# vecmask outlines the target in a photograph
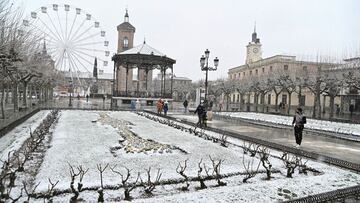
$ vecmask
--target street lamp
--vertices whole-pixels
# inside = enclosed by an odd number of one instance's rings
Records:
[[[207,49],[206,48],[205,55],[206,56],[202,55],[202,57],[200,59],[201,70],[204,71],[206,71],[205,86],[205,96],[204,101],[208,102],[207,101],[208,85],[208,71],[216,71],[219,63],[219,59],[216,57],[214,60],[214,67],[210,67],[208,63],[209,55],[210,55],[210,51]]]
[[[70,92],[69,101],[69,107],[72,107],[72,93],[71,95],[72,91],[72,84],[73,86],[72,81],[71,79],[69,82],[70,83],[69,88],[69,94]]]

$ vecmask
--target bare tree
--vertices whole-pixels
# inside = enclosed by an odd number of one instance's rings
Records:
[[[27,200],[23,202],[25,203],[29,203],[30,202],[30,198],[35,195],[36,188],[40,185],[40,182],[33,187],[32,188],[31,190],[27,188],[27,185],[25,181],[22,182],[25,193],[27,196]]]
[[[103,173],[109,165],[110,164],[106,164],[104,168],[102,165],[103,164],[97,164],[97,168],[99,172],[100,176],[100,181],[101,185],[99,189],[98,190],[99,195],[98,200],[98,202],[104,202],[103,184]]]
[[[260,145],[257,145],[253,143],[248,142],[250,143],[248,143],[244,142],[243,144],[244,154],[247,154],[249,152],[251,157],[255,157],[256,153],[259,151]]]
[[[205,163],[203,163],[203,167],[201,165],[202,163],[202,158],[198,164],[199,169],[198,172],[198,177],[200,184],[200,189],[204,189],[207,188],[207,187],[204,182],[205,182],[205,178],[203,178],[202,173],[203,169],[204,168],[202,167],[206,168]],[[207,174],[208,174],[207,170],[206,173]]]
[[[148,168],[150,169],[145,170],[147,174],[147,180],[145,183],[140,177],[141,183],[141,184],[144,188],[146,194],[152,194],[152,192],[155,188],[160,182],[160,177],[161,179],[162,173],[161,174],[160,169],[158,169],[157,174],[155,178],[155,180],[151,180],[151,167]]]
[[[84,176],[88,171],[89,169],[84,170],[82,165],[80,165],[78,166],[76,172],[73,166],[69,164],[69,170],[71,178],[71,182],[70,185],[71,190],[74,195],[70,200],[70,203],[76,203],[79,195],[82,190],[83,185],[82,182]],[[79,176],[79,180],[77,190],[75,187],[75,181],[78,176]]]
[[[228,141],[227,140],[228,136],[226,135],[221,135],[220,140],[220,145],[224,147],[228,147]]]
[[[140,173],[139,172],[137,178],[135,182],[131,184],[127,183],[127,182],[131,176],[131,170],[125,167],[126,171],[126,175],[124,175],[119,171],[116,170],[116,165],[113,166],[115,167],[110,167],[111,171],[119,175],[120,175],[121,179],[121,185],[124,189],[124,194],[125,198],[124,199],[131,202],[132,198],[130,194],[131,191],[136,188],[136,185],[140,177]]]
[[[54,190],[56,186],[59,182],[59,179],[57,182],[53,183],[50,178],[48,180],[50,185],[48,185],[48,189],[44,197],[46,200],[47,198],[47,202],[49,203],[52,203],[53,202]]]
[[[269,158],[270,152],[268,148],[264,147],[260,148],[259,152],[260,160],[262,164],[263,167],[265,168],[267,176],[266,180],[270,180],[271,178],[271,171],[272,165],[269,160]]]
[[[176,169],[176,172],[182,176],[183,177],[184,177],[186,185],[187,186],[183,186],[181,189],[185,191],[188,190],[188,189],[190,185],[188,180],[188,176],[185,173],[185,171],[187,167],[187,163],[188,159],[187,158],[184,162],[184,166],[183,164],[182,166],[180,161]]]
[[[295,155],[291,156],[287,153],[284,152],[281,158],[282,159],[284,164],[287,169],[287,176],[285,177],[292,178],[292,174],[293,174],[296,168],[297,167],[299,166],[299,162],[301,159]]]
[[[221,159],[217,160],[212,159],[212,158],[209,154],[209,157],[212,163],[213,167],[213,174],[215,174],[215,178],[216,178],[218,185],[219,186],[225,186],[226,184],[226,183],[221,181],[221,177],[222,179],[220,168],[221,170],[221,164],[222,164],[224,160]]]
[[[258,172],[261,161],[260,160],[255,170],[253,167],[254,165],[254,159],[256,158],[252,158],[251,161],[249,161],[245,162],[245,158],[243,155],[243,160],[242,160],[244,168],[246,172],[246,175],[244,179],[243,177],[243,183],[245,183],[251,178],[255,177]]]

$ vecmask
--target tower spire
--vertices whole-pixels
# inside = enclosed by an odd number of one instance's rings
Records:
[[[256,22],[255,20],[254,27],[254,33],[256,33]]]
[[[129,22],[129,19],[128,10],[126,7],[126,13],[124,17],[124,22]]]
[[[95,57],[94,65],[93,72],[93,77],[97,79],[98,79],[98,75],[97,62],[97,58]]]
[[[43,48],[42,52],[44,56],[45,55],[47,54],[46,41],[44,37]]]

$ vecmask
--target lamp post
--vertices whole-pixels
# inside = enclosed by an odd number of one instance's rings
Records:
[[[202,71],[206,71],[205,86],[205,96],[204,101],[207,102],[208,86],[208,71],[216,71],[219,63],[219,59],[216,57],[214,60],[214,67],[210,67],[208,63],[210,52],[207,48],[206,50],[205,53],[205,57],[203,54],[202,57],[200,59],[200,63],[201,69]]]
[[[69,83],[70,83],[69,88],[69,94],[70,92],[69,101],[69,107],[72,107],[72,89],[73,83],[72,85],[72,80],[70,80]]]

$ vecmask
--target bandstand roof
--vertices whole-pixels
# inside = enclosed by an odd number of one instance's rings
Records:
[[[135,47],[120,53],[120,55],[129,54],[136,54],[151,55],[160,56],[164,56],[166,55],[162,53],[154,48],[153,48],[145,43],[142,44]]]
[[[163,66],[170,66],[176,63],[176,60],[172,59],[168,57],[164,54],[152,47],[148,45],[144,42],[144,43],[135,47],[120,53],[113,56],[112,59],[118,65],[126,65],[149,66],[154,66],[158,65]]]

